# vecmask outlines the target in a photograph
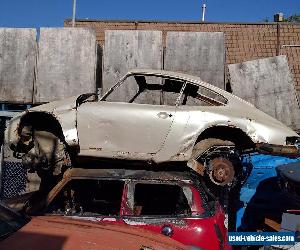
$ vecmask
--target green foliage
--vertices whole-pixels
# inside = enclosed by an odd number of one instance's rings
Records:
[[[265,22],[269,22],[269,18],[267,17],[266,17],[261,21]]]
[[[293,15],[292,15],[286,18],[284,18],[284,22],[298,22],[296,23],[300,22],[300,14],[295,14]]]

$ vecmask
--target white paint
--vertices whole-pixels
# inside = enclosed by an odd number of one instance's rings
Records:
[[[138,221],[128,220],[130,219],[124,219],[124,222],[129,225],[135,226],[146,225],[146,223]]]
[[[116,218],[103,218],[102,221],[106,221],[115,222],[117,221]]]
[[[68,141],[70,140],[74,140],[74,138],[77,142],[77,129],[75,128],[71,129],[70,129],[66,131],[64,131],[64,135],[66,140]]]
[[[202,9],[202,22],[206,21],[205,20],[206,4],[204,3],[203,2]]]
[[[96,222],[101,221],[101,218],[92,217],[88,217],[76,216],[71,216],[72,219],[77,219],[81,220],[90,221]]]

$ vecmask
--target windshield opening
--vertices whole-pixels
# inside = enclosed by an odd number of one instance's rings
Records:
[[[125,77],[108,92],[103,96],[102,101],[113,102],[119,102],[143,104],[158,105],[164,105],[173,106],[177,105],[196,106],[225,106],[227,103],[227,99],[220,94],[203,86],[182,80],[163,76],[151,75],[133,74]],[[184,87],[183,94],[179,91]]]
[[[184,81],[170,78],[152,75],[139,75],[135,74],[133,75],[129,75],[116,85],[101,99],[102,101],[115,102],[135,103],[139,104],[162,105],[168,105],[175,106],[181,90],[183,85],[184,85]]]

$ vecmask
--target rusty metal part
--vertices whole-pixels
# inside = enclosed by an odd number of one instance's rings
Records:
[[[300,153],[300,149],[298,148],[294,145],[276,145],[264,143],[257,143],[256,146],[257,150],[262,153],[276,155],[283,155],[293,157],[298,157]]]
[[[39,211],[47,207],[57,195],[66,184],[72,179],[83,179],[81,178],[89,179],[93,179],[102,178],[114,180],[122,180],[135,179],[140,181],[140,182],[149,180],[156,181],[160,183],[165,182],[171,182],[175,181],[180,184],[184,185],[192,182],[192,176],[187,172],[174,172],[168,171],[158,172],[143,170],[136,170],[114,169],[90,169],[76,168],[66,169],[62,179],[57,184],[49,193],[46,198],[40,201],[30,205],[25,211],[29,214],[34,214]]]
[[[229,184],[233,181],[235,173],[234,167],[232,163],[227,159],[222,157],[219,157],[215,158],[209,162],[209,170],[210,168],[209,176],[212,182],[218,185],[223,186]]]
[[[24,155],[22,159],[23,163],[28,169],[35,170],[42,169],[48,171],[53,171],[53,175],[58,175],[62,173],[62,167],[70,167],[71,163],[69,155],[63,142],[57,137],[51,133],[44,131],[34,131],[32,137],[32,148]]]
[[[172,171],[152,171],[136,169],[135,170],[129,169],[95,169],[77,168],[73,168],[67,170],[64,174],[64,179],[79,178],[91,178],[104,177],[108,179],[128,179],[147,180],[170,181],[176,181],[180,182],[185,183],[191,178],[190,174],[186,172]]]
[[[267,218],[265,218],[264,223],[266,225],[271,228],[277,232],[279,232],[281,228],[281,225],[275,221],[271,219]]]
[[[192,159],[188,161],[187,166],[202,176],[204,175],[205,170],[205,166],[201,163],[195,160],[196,159]]]
[[[140,217],[130,218],[131,217],[122,220],[128,225],[164,225],[168,224],[175,225],[180,227],[184,227],[188,225],[187,221],[186,220],[175,218],[177,219],[159,218],[142,218],[144,217],[138,218]]]
[[[24,126],[21,131],[20,134],[20,142],[23,144],[28,146],[31,142],[32,138],[32,126]]]

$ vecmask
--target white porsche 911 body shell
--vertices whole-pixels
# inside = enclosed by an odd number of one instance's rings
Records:
[[[193,147],[202,133],[208,129],[218,126],[239,129],[256,145],[265,145],[280,146],[280,151],[284,147],[290,147],[297,148],[293,145],[287,145],[288,138],[299,138],[298,134],[277,120],[257,109],[249,103],[223,90],[204,82],[198,77],[174,72],[155,70],[132,70],[123,79],[127,76],[149,76],[164,77],[170,79],[179,80],[186,83],[179,94],[179,100],[187,84],[197,86],[211,91],[222,97],[227,102],[221,105],[200,106],[182,105],[178,102],[174,105],[157,105],[121,102],[111,102],[106,100],[107,96],[117,88],[118,84],[113,87],[97,101],[87,99],[81,102],[82,96],[72,97],[67,99],[46,104],[30,109],[12,120],[6,132],[6,137],[9,144],[15,144],[19,141],[18,129],[23,116],[33,112],[45,112],[53,116],[60,124],[64,137],[65,142],[71,147],[75,146],[79,148],[78,155],[95,157],[153,161],[158,163],[169,161],[188,161],[191,156]]]

